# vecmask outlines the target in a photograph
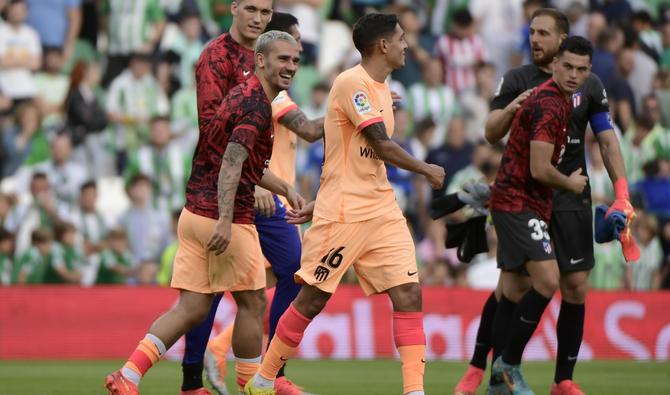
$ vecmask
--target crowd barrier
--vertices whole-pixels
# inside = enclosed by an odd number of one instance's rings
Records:
[[[157,287],[101,287],[85,288],[64,286],[0,287],[0,359],[93,359],[124,358],[129,354],[157,316],[176,302],[178,294],[175,290]],[[588,295],[584,341],[579,356],[581,360],[604,359],[655,360],[668,361],[670,351],[670,292],[631,293],[627,292],[593,292]],[[331,358],[355,359],[394,358],[396,354],[393,342],[390,301],[384,296],[365,297],[357,286],[342,285],[331,299],[325,310],[309,327],[300,346],[299,357],[309,359]],[[429,287],[423,290],[424,324],[427,337],[427,358],[434,360],[467,360],[473,350],[481,308],[489,293],[465,289]],[[554,298],[526,350],[525,358],[532,360],[551,360],[556,354],[555,327],[561,300]],[[235,307],[228,294],[220,304],[213,332],[217,333],[234,318]],[[181,359],[184,345],[182,338],[165,356],[171,359]]]

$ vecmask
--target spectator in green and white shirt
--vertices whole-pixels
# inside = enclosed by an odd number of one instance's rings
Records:
[[[151,64],[148,55],[138,54],[133,55],[129,68],[121,73],[112,83],[107,94],[107,112],[113,131],[114,149],[116,153],[117,171],[121,174],[126,167],[128,155],[134,153],[140,145],[148,141],[149,127],[148,123],[152,117],[169,114],[169,104],[168,99],[151,72]]]
[[[13,234],[0,227],[0,285],[3,286],[10,285],[12,277],[12,265],[13,243],[14,239]]]
[[[454,92],[451,88],[443,83],[442,78],[442,66],[439,60],[433,58],[423,66],[423,81],[412,85],[408,91],[408,95],[409,109],[412,115],[412,119],[416,124],[427,116],[431,116],[436,125],[435,133],[430,143],[430,148],[436,148],[443,144],[446,136],[451,119],[458,115],[460,111]]]
[[[96,284],[124,284],[131,271],[133,259],[128,244],[126,233],[121,227],[111,230],[106,240],[107,248],[101,253],[101,261],[97,275]]]
[[[624,283],[626,266],[619,241],[614,241],[602,244],[594,244],[594,255],[596,263],[589,277],[589,282],[594,289],[607,290],[620,290],[624,288]]]
[[[83,272],[86,267],[86,262],[83,254],[77,245],[77,229],[74,225],[67,223],[61,223],[56,225],[54,231],[57,242],[52,245],[51,252],[51,258],[48,265],[45,276],[44,283],[51,284],[81,284],[83,277]]]
[[[188,155],[192,153],[198,139],[199,134],[197,104],[197,95],[195,85],[196,84],[192,83],[182,87],[172,96],[171,103],[171,112],[170,116],[172,129],[179,146],[183,148],[183,152]],[[195,81],[193,73],[191,77],[193,82]]]
[[[105,0],[103,14],[107,16],[108,36],[109,40],[107,69],[103,81],[103,85],[107,86],[128,66],[132,53],[139,52],[151,54],[161,39],[165,25],[165,17],[159,0]]]
[[[186,13],[181,15],[178,32],[171,41],[162,45],[162,50],[166,51],[170,50],[178,54],[180,58],[178,70],[179,81],[182,88],[194,84],[193,77],[195,65],[204,47],[204,44],[201,39],[202,27],[200,16],[195,13]]]
[[[664,260],[663,252],[661,246],[658,236],[659,227],[657,219],[653,215],[636,209],[637,218],[633,223],[633,234],[637,241],[640,248],[640,259],[636,262],[632,262],[627,265],[627,280],[629,288],[633,290],[640,291],[656,290],[660,288],[661,278],[660,268]]]
[[[52,259],[51,252],[53,244],[53,237],[51,231],[47,228],[40,228],[32,232],[31,239],[32,244],[26,251],[21,254],[13,268],[12,273],[12,283],[17,284],[40,284],[44,283],[46,277],[46,273]]]
[[[43,71],[36,74],[35,79],[37,90],[37,95],[36,99],[43,117],[41,125],[45,128],[62,123],[64,119],[64,104],[68,89],[69,82],[68,77],[61,72],[63,61],[62,49],[54,47],[44,48],[44,64]]]
[[[176,145],[171,143],[172,137],[169,119],[165,117],[156,117],[151,120],[150,144],[140,147],[132,157],[126,172],[126,180],[128,181],[138,174],[143,174],[149,177],[152,185],[153,207],[165,216],[166,223],[169,222],[169,217],[172,212],[183,207],[187,178],[190,174],[191,159]]]

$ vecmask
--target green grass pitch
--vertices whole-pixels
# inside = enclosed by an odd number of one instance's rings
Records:
[[[102,386],[106,374],[118,368],[123,361],[0,361],[0,395],[81,395],[106,394]],[[289,377],[304,386],[306,390],[323,395],[388,395],[401,393],[401,380],[399,362],[390,360],[358,361],[298,361],[291,361],[287,369]],[[576,378],[587,395],[665,395],[670,394],[670,363],[599,362],[578,363]],[[181,368],[178,363],[163,361],[148,373],[140,388],[142,395],[155,395],[178,394],[181,381]],[[426,394],[451,394],[456,382],[466,367],[466,363],[429,362],[426,371]],[[537,395],[548,394],[553,372],[553,363],[530,362],[525,364],[524,371]],[[231,375],[227,378],[228,388],[233,389],[233,379]],[[229,371],[234,371],[234,366],[229,363]],[[485,394],[483,385],[478,394]]]

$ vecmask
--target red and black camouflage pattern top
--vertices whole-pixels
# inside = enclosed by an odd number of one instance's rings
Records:
[[[192,172],[187,185],[186,194],[186,208],[195,214],[215,219],[219,218],[217,192],[218,177],[223,156],[229,142],[234,142],[246,147],[249,156],[243,164],[241,175],[235,198],[233,222],[240,224],[252,224],[255,216],[254,207],[254,189],[262,177],[271,157],[274,136],[271,105],[258,78],[253,74],[247,81],[231,89],[206,127],[201,129],[199,142],[194,154]]]
[[[232,88],[247,80],[253,73],[255,68],[254,51],[242,46],[233,39],[229,33],[224,33],[208,44],[201,54],[195,66],[197,97],[198,121],[201,134],[204,128],[216,113],[223,99]]]
[[[552,165],[558,165],[565,150],[567,139],[567,131],[571,106],[552,78],[535,89],[515,115],[511,128],[510,137],[504,151],[503,158],[492,191],[490,202],[491,211],[513,212],[532,211],[548,222],[551,216],[552,200],[552,188],[547,186],[532,178],[530,171],[530,143],[534,140],[554,144],[554,150],[551,159]]]

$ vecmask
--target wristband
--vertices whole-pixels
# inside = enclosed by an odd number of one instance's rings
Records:
[[[614,185],[615,196],[617,200],[622,199],[627,200],[631,199],[629,197],[628,186],[627,181],[625,177],[620,177],[615,181],[613,187]]]

